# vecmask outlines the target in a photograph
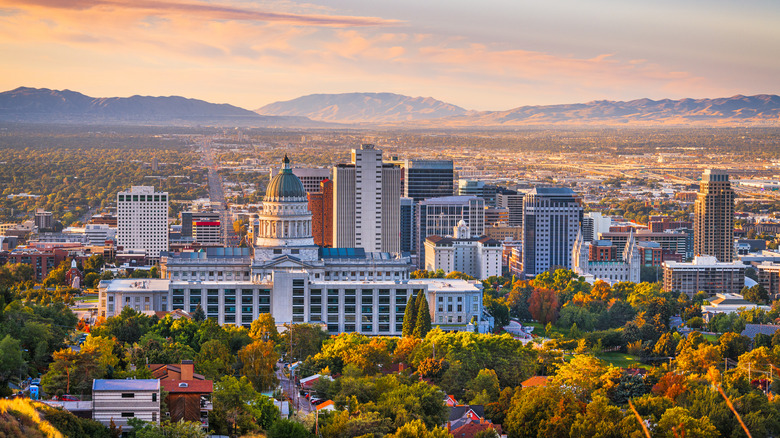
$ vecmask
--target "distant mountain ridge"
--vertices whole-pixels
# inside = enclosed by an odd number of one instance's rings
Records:
[[[132,124],[181,124],[186,125],[201,124],[246,125],[253,126],[280,125],[321,126],[324,125],[301,117],[283,117],[261,116],[251,111],[228,104],[215,104],[200,100],[177,96],[159,97],[144,96],[95,98],[69,90],[55,90],[20,87],[13,90],[0,93],[0,121],[43,123],[82,123],[86,124],[107,123]]]
[[[428,97],[413,97],[390,93],[344,93],[342,94],[312,94],[287,101],[271,103],[256,110],[258,114],[282,116],[300,116],[320,121],[340,123],[379,123],[411,121],[436,119],[467,114],[466,109]]]
[[[524,106],[504,111],[473,112],[465,115],[452,117],[440,121],[440,126],[517,126],[540,125],[664,125],[696,124],[735,125],[756,124],[773,125],[780,124],[780,96],[762,94],[753,96],[736,95],[728,98],[664,100],[639,99],[630,101],[595,101],[586,103],[539,106]]]

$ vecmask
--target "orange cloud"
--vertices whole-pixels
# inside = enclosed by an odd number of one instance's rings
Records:
[[[354,27],[384,26],[400,24],[395,20],[388,20],[376,17],[364,17],[329,15],[313,14],[302,14],[271,12],[225,5],[188,2],[155,1],[141,0],[28,0],[24,1],[12,0],[1,0],[0,5],[15,7],[35,6],[50,9],[71,10],[80,11],[98,9],[109,11],[134,10],[155,15],[185,14],[215,20],[235,20],[275,22],[307,26],[342,27]]]

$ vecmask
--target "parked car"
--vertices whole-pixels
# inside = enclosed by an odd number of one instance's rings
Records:
[[[80,401],[80,398],[76,396],[67,394],[65,394],[60,397],[60,400],[65,401]]]
[[[310,399],[310,401],[312,404],[313,405],[318,405],[324,401],[315,396]]]

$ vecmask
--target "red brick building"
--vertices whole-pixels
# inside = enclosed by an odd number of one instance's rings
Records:
[[[320,182],[320,191],[313,193],[307,193],[308,199],[308,207],[312,214],[312,232],[315,244],[324,247],[333,247],[333,185],[331,180],[327,178]]]

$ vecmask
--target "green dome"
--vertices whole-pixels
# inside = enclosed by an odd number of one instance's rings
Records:
[[[292,170],[289,165],[290,159],[285,155],[282,168],[279,174],[274,177],[269,184],[265,196],[265,201],[292,200],[288,198],[302,198],[306,201],[307,195],[302,183],[298,177],[292,173]]]

